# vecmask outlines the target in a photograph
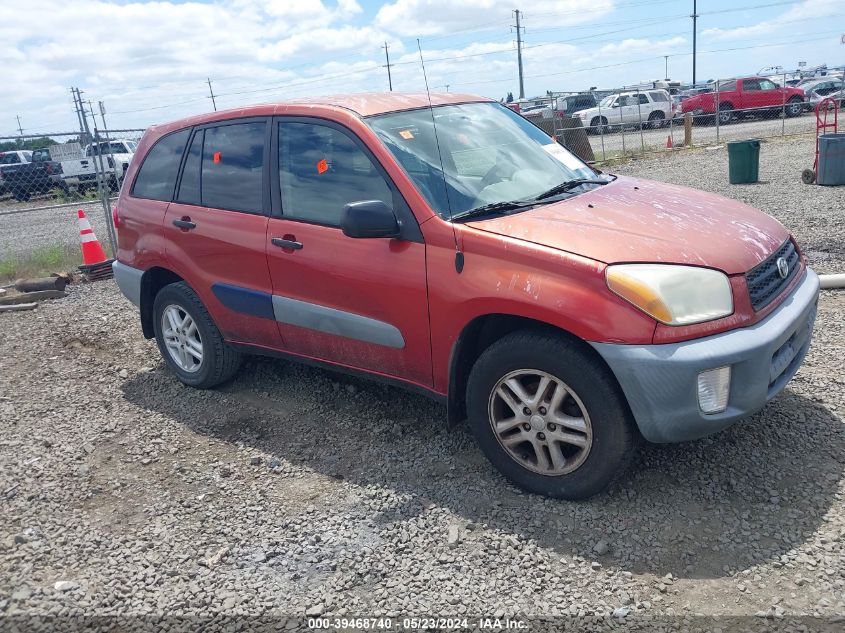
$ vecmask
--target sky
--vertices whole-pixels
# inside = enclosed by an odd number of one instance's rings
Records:
[[[389,90],[384,45],[388,45],[394,91],[425,90],[416,42],[419,38],[431,90],[473,93],[498,98],[519,90],[513,9],[520,9],[524,43],[523,61],[526,97],[557,91],[619,87],[664,77],[667,61],[669,78],[688,82],[692,76],[692,0],[0,0],[0,135],[17,134],[17,115],[26,135],[79,129],[69,90],[78,86],[92,102],[104,101],[109,129],[142,127],[212,110],[208,78],[219,109],[291,99],[300,96]],[[845,0],[698,0],[697,80],[751,74],[774,65],[793,71],[802,60],[809,66],[845,64]]]

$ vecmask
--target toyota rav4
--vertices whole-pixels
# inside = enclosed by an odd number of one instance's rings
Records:
[[[113,274],[124,294],[139,308],[143,335],[155,339],[167,365],[185,385],[208,389],[234,376],[243,354],[271,355],[368,375],[423,392],[446,403],[449,423],[467,419],[483,452],[503,474],[529,491],[569,499],[582,498],[600,491],[625,468],[640,437],[653,442],[679,442],[715,433],[765,406],[795,374],[810,345],[819,285],[787,229],[771,217],[739,202],[677,186],[601,173],[592,169],[523,118],[498,103],[467,95],[390,93],[314,99],[211,113],[150,128],[142,138],[114,211],[119,243]]]

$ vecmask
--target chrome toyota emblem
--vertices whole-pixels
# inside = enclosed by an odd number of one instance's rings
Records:
[[[779,274],[782,279],[786,279],[789,273],[789,266],[787,261],[784,257],[779,257],[776,262],[777,268]]]

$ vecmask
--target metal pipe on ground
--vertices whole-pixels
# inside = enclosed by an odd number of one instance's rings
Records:
[[[845,274],[830,274],[826,275],[819,275],[821,289],[845,289]]]

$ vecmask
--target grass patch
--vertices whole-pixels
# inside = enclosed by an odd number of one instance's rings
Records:
[[[77,268],[82,262],[80,247],[72,245],[55,244],[49,246],[41,247],[23,255],[12,254],[3,256],[0,260],[0,284],[4,284],[20,278],[31,278],[48,276],[52,273],[71,271]]]

